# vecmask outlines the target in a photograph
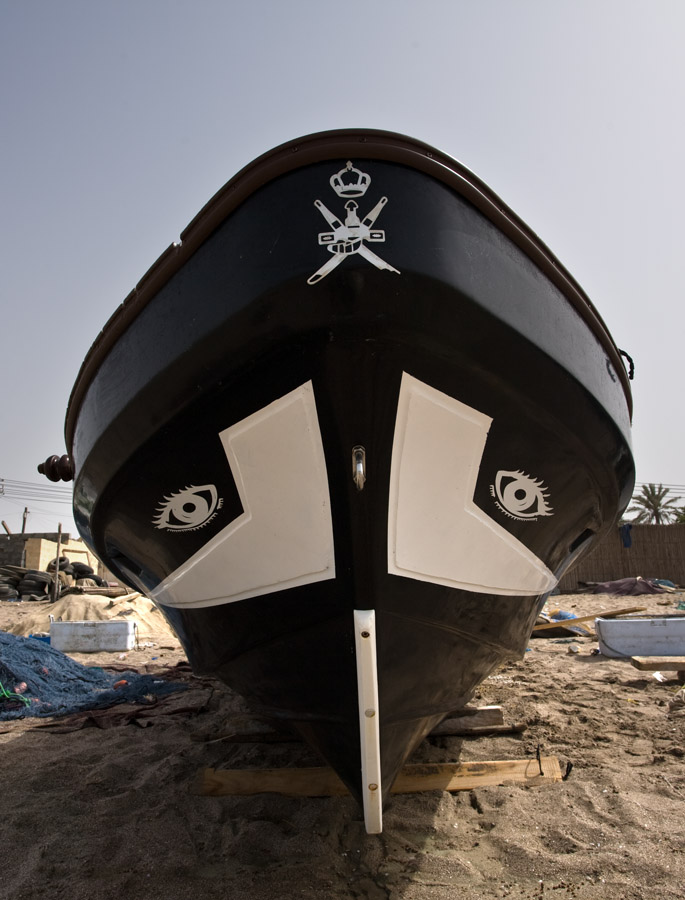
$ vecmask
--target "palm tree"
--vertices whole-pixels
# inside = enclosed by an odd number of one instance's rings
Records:
[[[636,524],[668,524],[678,519],[681,510],[677,504],[683,500],[679,497],[669,497],[670,489],[665,487],[661,484],[657,485],[650,483],[643,486],[640,492],[633,497],[631,506],[626,512],[636,514],[632,521]]]
[[[675,517],[672,524],[685,524],[685,507],[680,507],[676,512]]]

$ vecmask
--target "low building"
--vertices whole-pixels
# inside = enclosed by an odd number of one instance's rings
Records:
[[[45,571],[49,563],[57,557],[58,533],[22,533],[20,534],[0,534],[0,566],[9,565]],[[96,574],[108,581],[116,579],[104,566],[80,538],[72,538],[69,533],[62,533],[61,537],[59,555],[68,557],[71,562],[79,562],[91,567]]]

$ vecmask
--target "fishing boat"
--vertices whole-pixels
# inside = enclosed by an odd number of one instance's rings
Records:
[[[377,130],[342,130],[312,135],[278,147],[250,163],[220,190],[146,274],[103,329],[86,357],[73,389],[66,417],[67,454],[41,466],[49,477],[74,476],[74,516],[83,539],[122,581],[152,597],[176,631],[196,672],[214,675],[242,694],[257,711],[290,726],[328,761],[362,805],[368,832],[381,832],[383,803],[405,759],[446,715],[464,707],[480,682],[505,660],[522,656],[537,613],[565,570],[613,525],[632,494],[634,470],[630,447],[631,394],[624,358],[586,294],[543,243],[488,187],[460,163],[418,140]]]

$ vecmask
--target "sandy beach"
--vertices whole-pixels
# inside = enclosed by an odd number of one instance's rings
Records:
[[[1,894],[9,900],[32,900],[37,896],[75,900],[185,900],[192,897],[285,900],[292,898],[372,898],[376,900],[444,900],[448,898],[577,898],[581,900],[681,900],[685,881],[685,713],[669,714],[668,702],[679,688],[672,672],[664,683],[624,662],[593,655],[594,638],[576,639],[577,653],[553,639],[532,639],[524,658],[500,669],[484,682],[472,705],[501,704],[506,722],[526,723],[524,732],[480,737],[431,737],[414,753],[413,762],[534,759],[537,750],[573,767],[566,781],[535,787],[510,784],[451,794],[441,791],[393,796],[385,813],[383,834],[367,836],[359,809],[350,798],[303,798],[266,794],[250,797],[203,797],[193,790],[202,769],[319,766],[321,761],[298,741],[233,743],[221,737],[250,719],[242,701],[221,684],[189,674],[178,641],[153,618],[140,638],[141,648],[124,654],[72,654],[86,665],[119,665],[160,672],[173,668],[189,689],[166,699],[145,718],[121,709],[107,721],[64,722],[45,718],[0,723],[2,849],[0,855]],[[625,597],[578,594],[553,598],[552,604],[580,616],[637,605],[657,614],[672,613],[684,594]],[[49,604],[1,602],[0,629],[23,634],[35,630],[34,617],[46,617]]]

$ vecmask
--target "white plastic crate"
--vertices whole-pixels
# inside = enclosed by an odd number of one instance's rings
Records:
[[[50,622],[50,647],[63,652],[82,652],[123,651],[132,649],[135,644],[135,635],[136,625],[134,621],[120,620],[116,621],[108,620],[104,621],[74,621]]]
[[[654,656],[676,656],[685,655],[685,617],[675,616],[646,616],[621,619],[595,619],[595,627],[600,649],[603,655],[609,657]]]

